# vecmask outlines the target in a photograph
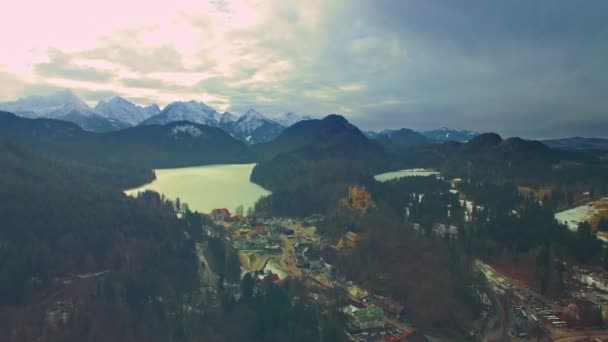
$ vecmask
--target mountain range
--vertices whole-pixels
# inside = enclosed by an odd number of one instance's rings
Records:
[[[593,138],[575,137],[570,138],[545,140],[541,141],[551,148],[555,148],[565,150],[587,150],[604,151],[608,151],[608,139],[600,138]]]
[[[127,123],[112,116],[106,116],[102,113],[95,112],[85,103],[69,90],[63,90],[47,96],[32,96],[12,102],[0,103],[0,110],[13,113],[26,118],[50,118],[72,122],[77,124],[86,130],[102,132],[119,130],[131,126]]]
[[[563,161],[579,162],[593,156],[553,149],[540,142],[514,138],[503,139],[496,133],[482,133],[465,143],[452,141],[441,143],[428,143],[430,139],[417,132],[405,129],[381,132],[372,139],[340,115],[332,114],[322,119],[304,120],[280,131],[275,138],[263,143],[247,144],[218,127],[185,121],[172,122],[165,124],[146,124],[111,132],[89,132],[73,123],[51,118],[25,118],[6,112],[0,112],[0,135],[36,152],[54,158],[119,170],[125,167],[150,169],[222,163],[258,162],[250,178],[270,190],[304,187],[318,181],[317,175],[325,175],[324,182],[331,183],[337,174],[356,181],[361,174],[371,174],[380,170],[419,167],[437,168],[450,174],[467,174],[485,179],[493,177],[517,179],[539,174],[555,174],[553,167]],[[267,124],[261,114],[251,110],[235,121],[229,113],[214,115],[225,123],[231,123],[240,130],[250,133],[256,132]]]
[[[180,101],[172,102],[162,109],[157,105],[139,106],[121,97],[114,97],[107,101],[100,101],[93,109],[69,90],[63,90],[44,96],[31,96],[11,102],[0,103],[0,110],[13,113],[26,118],[51,118],[75,123],[87,131],[100,132],[110,132],[141,125],[165,124],[184,121],[220,128],[236,138],[249,144],[268,142],[279,136],[287,128],[301,121],[311,120],[311,116],[301,116],[292,112],[284,112],[273,117],[269,117],[252,108],[239,116],[229,112],[220,113],[212,107],[202,102],[194,101]],[[421,133],[406,129],[394,130],[386,130],[379,133],[367,132],[368,137],[378,138],[382,144],[400,147],[425,143],[443,142],[450,140],[465,142],[477,134],[471,131],[442,128],[443,129]]]
[[[75,123],[86,131],[99,132],[110,132],[141,125],[165,124],[184,121],[220,128],[235,138],[249,144],[265,143],[277,138],[285,129],[299,122],[311,120],[311,116],[303,116],[290,112],[282,113],[272,117],[267,116],[252,108],[240,116],[229,112],[220,113],[215,109],[203,102],[191,101],[180,101],[172,102],[163,109],[155,104],[140,106],[118,96],[106,101],[99,101],[95,107],[91,108],[70,90],[62,90],[46,96],[31,96],[11,102],[0,103],[0,110],[13,113],[19,116],[29,118],[50,118]],[[379,132],[368,131],[363,134],[369,138],[377,141],[383,146],[395,149],[427,144],[450,142],[468,142],[480,133],[462,129],[452,129],[444,127],[439,129],[420,132],[405,128],[397,129],[390,129]],[[599,138],[573,138],[546,140],[542,142],[553,148],[569,150],[589,150],[604,151],[608,150],[608,140]]]
[[[435,141],[442,142],[449,141],[466,142],[470,140],[479,134],[479,133],[472,131],[460,129],[453,129],[442,127],[442,128],[435,130],[426,131],[422,133],[426,137]]]
[[[444,127],[439,129],[419,132],[407,128],[393,129],[387,129],[380,132],[372,131],[366,131],[365,135],[369,138],[378,140],[385,144],[396,146],[409,146],[430,143],[441,143],[449,141],[460,142],[467,142],[479,134],[479,133],[473,131],[460,129],[452,129]]]
[[[13,113],[26,118],[50,118],[72,122],[77,124],[87,131],[102,132],[115,131],[139,125],[166,124],[174,122],[187,121],[198,124],[221,128],[232,136],[249,144],[270,141],[280,134],[285,128],[297,122],[310,119],[310,116],[300,116],[291,112],[283,113],[271,118],[264,115],[252,108],[240,116],[227,112],[221,114],[213,108],[202,102],[192,101],[177,101],[171,103],[161,110],[158,105],[139,106],[121,97],[115,97],[107,101],[100,101],[93,109],[69,90],[63,90],[46,96],[31,96],[11,102],[0,103],[0,110]]]
[[[120,165],[151,169],[221,163],[241,163],[254,161],[253,154],[247,145],[231,136],[220,128],[188,122],[174,122],[164,125],[154,124],[131,127],[122,130],[110,132],[92,132],[84,130],[74,123],[48,118],[27,119],[5,112],[0,112],[0,137],[5,137],[31,150],[54,158],[87,163],[101,167],[110,167]]]
[[[136,125],[147,119],[160,113],[161,111],[157,104],[153,104],[145,107],[136,105],[121,97],[115,97],[106,102],[102,100],[95,107],[93,111],[106,118],[126,123],[132,126]]]

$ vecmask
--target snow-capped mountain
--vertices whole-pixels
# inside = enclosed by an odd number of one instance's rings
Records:
[[[92,111],[89,106],[69,90],[62,90],[51,94],[43,96],[31,96],[23,98],[13,102],[0,103],[0,110],[10,112],[20,116],[31,118],[50,118],[72,122],[78,124],[81,128],[91,131],[109,131],[116,130],[128,127],[129,125],[119,120],[108,119],[97,114]]]
[[[23,98],[13,102],[0,103],[0,109],[9,112],[26,117],[35,118],[39,117],[54,118],[63,116],[73,111],[77,111],[86,114],[90,114],[91,112],[87,104],[85,103],[69,90],[63,90],[44,96],[31,96]]]
[[[118,120],[110,119],[89,111],[83,114],[83,112],[75,110],[61,116],[55,117],[55,119],[71,122],[75,123],[83,129],[88,131],[99,132],[106,132],[115,131],[131,127],[130,124]]]
[[[292,112],[286,112],[278,115],[272,118],[272,120],[276,122],[285,127],[288,127],[300,121],[306,120],[310,120],[313,119],[309,116],[301,116]]]
[[[466,142],[470,140],[479,134],[479,133],[467,130],[459,129],[452,129],[444,127],[434,130],[428,131],[421,133],[428,138],[432,139],[438,142],[453,141],[462,142]]]
[[[178,101],[168,105],[158,114],[147,119],[140,123],[140,125],[159,124],[165,124],[180,121],[185,121],[217,127],[221,118],[221,116],[216,110],[202,102],[193,101],[185,102]]]
[[[239,118],[239,117],[229,112],[224,112],[221,116],[221,117],[218,124],[220,128],[221,128],[227,132],[231,132],[236,122]]]
[[[231,130],[231,135],[238,139],[245,141],[250,144],[269,141],[277,137],[285,128],[284,126],[270,119],[253,109],[250,109],[235,122]]]
[[[236,122],[239,118],[239,117],[229,112],[225,112],[221,115],[220,122],[221,123]]]
[[[101,100],[93,110],[93,111],[102,116],[109,119],[121,121],[134,126],[151,117],[160,113],[160,108],[155,104],[150,105],[145,107],[136,105],[121,97],[115,97],[106,102]]]

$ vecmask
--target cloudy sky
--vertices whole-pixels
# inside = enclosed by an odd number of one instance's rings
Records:
[[[32,94],[43,94],[57,88],[70,88],[90,104],[117,94],[140,104],[157,103],[162,106],[174,100],[200,100],[221,110],[241,113],[251,106],[266,114],[289,111],[316,116],[339,112],[364,129],[407,127],[422,130],[444,126],[539,138],[571,135],[608,136],[608,1],[513,0],[505,1],[471,0],[308,0],[304,1],[200,0],[145,1],[141,0],[20,0],[3,7],[0,19],[0,102]]]

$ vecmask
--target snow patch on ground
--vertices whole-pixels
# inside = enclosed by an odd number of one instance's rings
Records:
[[[183,135],[188,135],[192,137],[198,137],[202,135],[203,133],[200,129],[192,125],[178,125],[180,126],[176,126],[171,129],[171,134],[172,136]]]
[[[555,217],[559,222],[567,225],[570,230],[576,231],[580,222],[590,221],[593,216],[601,210],[595,206],[596,202],[592,202],[587,204],[577,207],[560,212],[556,213]],[[607,201],[608,198],[605,198],[600,201]]]
[[[434,170],[428,169],[416,168],[418,169],[406,169],[397,171],[389,172],[377,175],[374,176],[375,180],[382,182],[384,182],[395,179],[406,177],[424,177],[432,175],[440,176],[440,173]]]

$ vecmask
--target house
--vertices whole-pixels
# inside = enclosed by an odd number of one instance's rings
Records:
[[[211,216],[214,221],[225,221],[231,218],[231,214],[229,210],[225,208],[221,208],[217,209],[213,209],[211,213]]]

